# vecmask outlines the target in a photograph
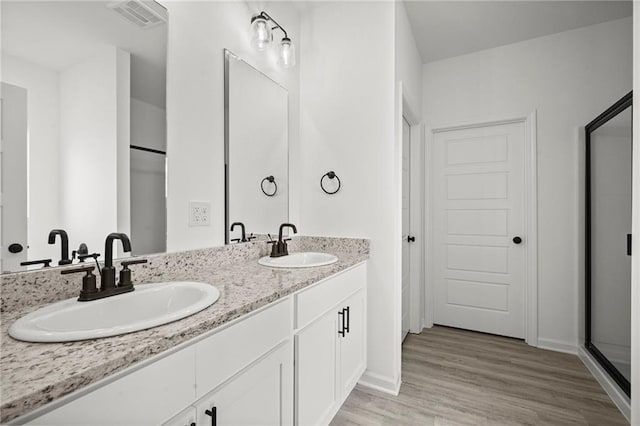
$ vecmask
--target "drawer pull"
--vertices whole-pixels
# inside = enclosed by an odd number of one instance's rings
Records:
[[[212,406],[211,410],[207,410],[206,409],[205,414],[211,416],[211,426],[217,426],[217,407],[213,406]]]
[[[344,309],[338,312],[339,319],[338,332],[338,334],[342,336],[343,337],[345,337],[345,314]]]

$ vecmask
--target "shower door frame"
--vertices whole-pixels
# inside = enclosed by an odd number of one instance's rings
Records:
[[[585,348],[598,362],[609,375],[630,398],[631,388],[630,383],[615,366],[595,345],[591,339],[592,304],[591,289],[592,291],[591,270],[591,155],[591,134],[596,130],[629,107],[633,108],[632,101],[632,91],[627,94],[609,108],[585,126],[586,156],[586,173],[585,188],[586,188],[585,233]]]

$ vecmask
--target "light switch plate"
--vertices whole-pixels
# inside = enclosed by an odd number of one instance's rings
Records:
[[[204,226],[210,226],[210,217],[211,203],[207,202],[194,201],[190,201],[189,206],[189,227]]]

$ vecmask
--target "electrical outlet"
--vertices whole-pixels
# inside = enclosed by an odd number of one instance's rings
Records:
[[[208,202],[201,202],[191,201],[189,204],[189,227],[202,226],[210,226],[210,214],[211,204]]]

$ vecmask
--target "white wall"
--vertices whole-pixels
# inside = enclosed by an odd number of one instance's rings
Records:
[[[420,117],[422,116],[422,61],[413,35],[412,28],[408,19],[406,8],[404,2],[395,2],[395,65],[396,81],[402,81],[404,96],[413,113]]]
[[[224,64],[223,49],[227,48],[289,89],[289,133],[290,155],[297,156],[299,127],[298,86],[299,66],[286,70],[276,66],[276,51],[258,52],[251,48],[250,20],[252,15],[262,10],[257,4],[240,2],[197,2],[172,1],[163,3],[169,10],[168,37],[167,105],[168,129],[168,175],[167,250],[173,251],[224,244],[224,131],[223,76]],[[263,8],[285,27],[294,43],[299,44],[299,20],[297,11],[291,3],[267,2]],[[189,201],[210,201],[212,206],[210,227],[188,227],[188,207]],[[300,215],[292,210],[290,220],[297,224]],[[299,191],[293,183],[290,189],[292,200]],[[292,160],[290,170],[292,174],[299,163]]]
[[[368,368],[364,377],[364,382],[393,391],[397,389],[400,377],[399,270],[398,254],[400,249],[399,206],[394,120],[394,4],[390,2],[318,2],[309,4],[302,21],[302,59],[300,63],[300,173],[291,181],[299,180],[304,189],[300,195],[300,217],[299,230],[306,235],[365,237],[371,239],[368,284]],[[320,176],[333,169],[342,181],[342,189],[335,195],[326,195],[319,186]],[[359,21],[375,31],[358,31]]]
[[[59,197],[59,105],[58,76],[56,72],[3,53],[2,58],[2,81],[27,89],[27,97],[29,144],[29,187],[28,260],[48,258],[59,259],[59,247],[47,245],[47,239],[49,231],[60,226]]]
[[[118,190],[123,184],[118,178],[120,164],[116,167],[124,142],[118,142],[118,137],[122,134],[128,135],[129,129],[117,129],[123,122],[117,107],[129,104],[119,98],[118,86],[127,85],[118,79],[118,70],[123,71],[118,64],[129,56],[113,47],[105,47],[93,57],[60,72],[60,153],[61,187],[65,188],[61,196],[61,207],[62,227],[68,231],[70,250],[75,249],[82,242],[87,244],[90,252],[100,252],[103,256],[105,236],[114,231],[128,232],[129,224],[119,224],[118,205],[113,201],[118,199]],[[126,186],[128,186],[128,171],[129,165],[127,160],[126,169]]]
[[[577,131],[631,89],[632,63],[632,27],[630,17],[462,56],[426,64],[423,69],[423,111],[426,125],[431,128],[525,115],[537,109],[538,161],[538,228],[539,232],[538,271],[538,325],[540,345],[564,349],[575,348],[578,344],[578,310],[579,267],[578,253],[584,249],[579,246],[577,234],[584,229],[576,223],[583,205],[578,203],[579,176],[584,176],[577,168],[578,154]]]

